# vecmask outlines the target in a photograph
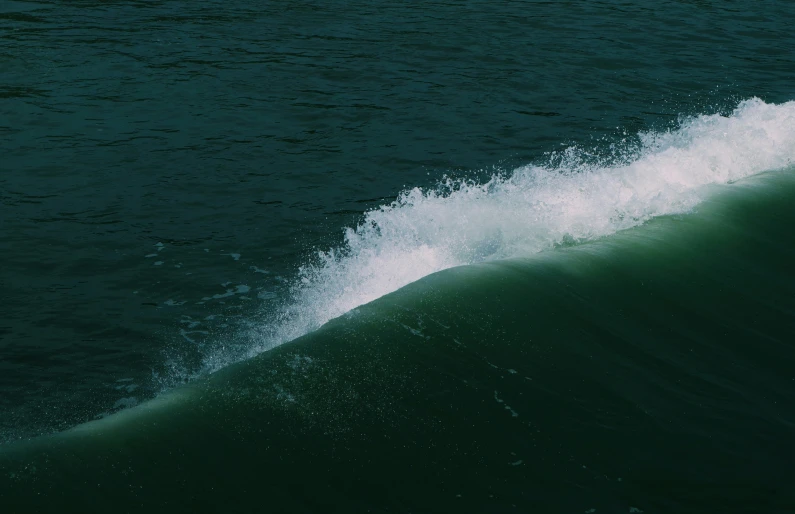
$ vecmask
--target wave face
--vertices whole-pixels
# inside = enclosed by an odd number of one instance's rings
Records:
[[[360,307],[305,336],[143,404],[60,434],[0,448],[0,503],[7,512],[167,512],[332,512],[419,512],[668,513],[672,514],[790,512],[795,504],[795,406],[793,332],[795,328],[795,241],[788,236],[795,221],[795,169],[791,167],[715,189],[692,215],[662,217],[606,238],[535,255],[444,270]]]
[[[449,179],[435,189],[413,188],[402,193],[395,202],[367,212],[358,227],[345,229],[345,245],[317,255],[313,262],[302,267],[287,302],[244,336],[247,341],[243,351],[217,351],[206,356],[204,373],[211,372],[313,331],[330,320],[430,274],[453,267],[487,261],[532,255],[554,247],[594,240],[641,224],[655,217],[689,212],[710,193],[708,186],[728,183],[765,171],[784,167],[795,161],[795,102],[774,105],[755,98],[741,102],[729,116],[714,114],[683,119],[675,130],[644,132],[611,145],[608,155],[596,156],[593,151],[576,146],[550,155],[547,164],[521,167],[508,176],[496,175],[484,183]]]

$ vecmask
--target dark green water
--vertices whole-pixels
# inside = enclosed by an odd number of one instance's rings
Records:
[[[795,244],[781,237],[794,222],[795,177],[790,170],[727,188],[701,206],[699,215],[659,219],[612,237],[529,258],[452,269],[435,274],[362,307],[308,335],[132,409],[61,434],[10,446],[0,453],[0,470],[6,479],[0,491],[5,505],[27,512],[52,511],[67,505],[98,512],[311,512],[315,511],[426,512],[793,512],[795,396],[791,334],[795,328]]]
[[[795,39],[789,26],[795,10],[790,2],[432,2],[421,5],[372,2],[6,2],[0,5],[0,426],[0,512],[264,512],[795,512],[795,299],[791,228],[795,219]]]

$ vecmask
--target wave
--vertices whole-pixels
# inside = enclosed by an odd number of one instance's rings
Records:
[[[607,156],[595,157],[592,150],[577,146],[549,154],[545,163],[520,167],[509,174],[497,174],[484,182],[446,179],[436,187],[407,189],[393,202],[367,212],[359,226],[345,229],[344,245],[317,253],[312,262],[301,267],[287,300],[263,322],[246,330],[244,346],[213,351],[205,357],[201,375],[253,356],[313,331],[332,319],[431,274],[448,268],[494,260],[527,256],[559,246],[597,239],[641,224],[655,217],[689,212],[709,194],[710,186],[725,184],[766,171],[786,167],[795,160],[795,102],[771,105],[757,98],[742,101],[730,115],[702,115],[682,119],[676,129],[643,132],[613,143]]]
[[[795,419],[792,331],[795,321],[795,242],[784,236],[795,222],[795,167],[758,176],[709,195],[694,215],[659,218],[607,238],[534,256],[453,268],[429,276],[331,321],[310,334],[129,409],[60,433],[0,447],[0,502],[7,512],[82,512],[182,512],[261,512],[264,505],[276,512],[327,512],[342,504],[347,512],[676,512],[789,512],[795,503],[793,467]]]

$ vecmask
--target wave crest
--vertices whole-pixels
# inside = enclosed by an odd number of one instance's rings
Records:
[[[250,331],[245,355],[211,355],[205,362],[206,371],[213,371],[231,362],[252,356],[314,330],[330,320],[437,271],[483,261],[530,255],[560,245],[591,240],[630,228],[658,216],[688,212],[708,194],[708,185],[724,184],[766,171],[790,166],[795,158],[795,102],[774,105],[755,98],[741,102],[730,115],[705,115],[684,119],[676,130],[641,132],[630,149],[615,149],[608,158],[594,159],[591,153],[577,146],[550,155],[547,164],[523,166],[506,175],[495,175],[485,182],[447,179],[436,188],[425,189],[417,187],[404,191],[393,203],[368,211],[357,228],[346,228],[344,245],[318,254],[315,261],[302,267],[291,289],[291,296],[269,322]]]

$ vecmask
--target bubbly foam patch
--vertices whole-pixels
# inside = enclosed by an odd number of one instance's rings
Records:
[[[703,199],[707,185],[723,184],[765,171],[786,167],[795,161],[795,101],[775,106],[756,98],[741,102],[730,116],[706,115],[685,119],[676,130],[640,133],[633,150],[618,150],[609,158],[595,161],[586,151],[575,147],[552,155],[547,165],[526,165],[505,176],[494,176],[485,183],[448,180],[436,189],[415,188],[402,192],[395,202],[367,212],[359,226],[346,229],[343,246],[318,254],[314,261],[301,268],[290,297],[271,320],[246,335],[251,341],[243,355],[211,355],[206,361],[206,372],[261,352],[315,330],[328,321],[432,273],[456,266],[497,259],[530,255],[558,245],[592,240],[638,225],[656,216],[688,212]]]

